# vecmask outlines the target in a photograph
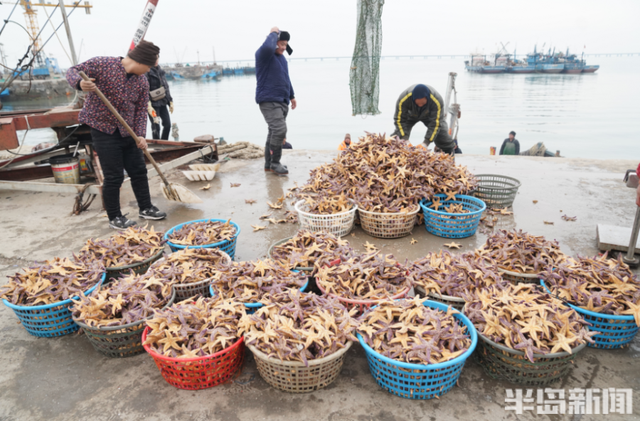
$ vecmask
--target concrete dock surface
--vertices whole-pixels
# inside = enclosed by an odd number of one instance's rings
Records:
[[[233,382],[201,391],[178,390],[163,380],[151,357],[145,354],[125,359],[112,359],[99,354],[81,333],[53,339],[37,338],[26,333],[9,307],[0,308],[0,420],[323,420],[340,421],[373,420],[588,420],[592,419],[623,420],[640,419],[640,338],[636,338],[628,349],[608,351],[587,348],[578,355],[571,373],[551,388],[564,390],[567,406],[571,388],[632,389],[633,414],[585,415],[544,415],[541,407],[519,414],[505,408],[506,389],[526,389],[518,385],[489,378],[471,356],[467,361],[457,386],[439,399],[416,401],[395,397],[378,386],[370,374],[364,352],[358,343],[348,352],[339,378],[327,388],[308,394],[290,394],[274,390],[259,377],[252,354],[247,350],[242,371]],[[626,170],[637,167],[638,162],[629,160],[598,160],[458,155],[455,160],[475,174],[500,174],[514,177],[523,182],[510,215],[500,217],[496,227],[522,229],[532,234],[558,240],[565,254],[596,255],[596,223],[631,227],[636,210],[634,189],[627,188],[621,180]],[[149,180],[155,205],[169,214],[168,219],[151,223],[158,230],[166,230],[185,221],[206,218],[230,218],[241,226],[235,260],[248,260],[264,257],[271,243],[296,234],[297,224],[271,224],[257,218],[270,211],[266,201],[274,202],[297,182],[303,184],[314,167],[332,160],[337,151],[286,151],[282,162],[289,166],[289,177],[279,177],[263,171],[263,160],[234,160],[226,162],[211,182],[188,182],[178,170],[171,171],[169,178],[188,187],[205,201],[192,206],[167,201],[161,195],[159,178]],[[79,216],[70,216],[74,199],[71,195],[0,190],[0,222],[2,237],[0,244],[0,280],[33,263],[56,257],[67,257],[80,249],[89,237],[107,237],[113,233],[97,199],[88,211]],[[410,236],[392,240],[372,238],[358,227],[345,239],[362,252],[366,241],[401,260],[415,260],[451,241],[433,236],[422,226],[416,226]],[[121,193],[123,212],[136,221],[138,209],[129,187]],[[460,253],[481,246],[487,238],[484,233],[460,240]],[[289,198],[284,209],[273,212],[277,217],[294,208]],[[577,216],[576,222],[562,220],[562,215]],[[265,230],[253,232],[251,225],[268,226]],[[256,204],[244,203],[252,198]],[[208,191],[199,189],[210,184]]]

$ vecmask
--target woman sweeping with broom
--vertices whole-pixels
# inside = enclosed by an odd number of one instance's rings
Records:
[[[151,201],[146,166],[142,150],[146,148],[147,104],[149,100],[149,86],[144,74],[157,64],[160,49],[151,42],[142,41],[124,57],[96,57],[70,68],[65,76],[72,87],[89,93],[86,97],[84,106],[79,115],[79,122],[90,125],[93,145],[99,157],[104,177],[102,192],[110,228],[122,230],[136,224],[121,213],[120,202],[120,189],[124,180],[124,169],[131,179],[131,185],[139,207],[139,218],[157,220],[165,218],[166,214],[153,205]],[[96,88],[100,90],[137,135],[137,139],[133,138],[98,96],[91,93],[96,92]],[[85,72],[92,81],[84,81],[79,72]]]

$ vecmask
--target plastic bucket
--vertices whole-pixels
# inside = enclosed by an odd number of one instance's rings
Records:
[[[67,184],[80,184],[80,177],[79,158],[68,155],[61,155],[50,158],[50,163],[56,183]]]

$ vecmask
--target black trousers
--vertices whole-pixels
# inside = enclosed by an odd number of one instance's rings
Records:
[[[268,133],[265,145],[265,168],[270,168],[270,164],[279,164],[281,158],[283,141],[286,137],[287,131],[286,118],[288,114],[289,105],[285,103],[268,102],[264,102],[259,104],[260,109],[268,125]]]
[[[162,124],[162,133],[160,136],[160,125],[155,123],[150,115],[150,117],[152,128],[152,133],[153,139],[157,139],[168,140],[171,128],[171,120],[169,111],[167,105],[157,107],[153,107],[157,114],[161,120]]]
[[[147,170],[143,154],[132,137],[121,137],[118,129],[111,135],[91,128],[91,134],[94,147],[98,155],[104,178],[102,191],[104,203],[109,220],[122,216],[120,205],[120,189],[124,180],[124,169],[131,179],[131,185],[141,211],[152,206],[147,175]]]

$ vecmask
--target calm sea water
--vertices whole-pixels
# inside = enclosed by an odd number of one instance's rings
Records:
[[[444,96],[448,72],[458,72],[457,89],[462,112],[459,143],[464,153],[488,154],[491,146],[499,147],[509,131],[515,130],[523,151],[542,141],[550,151],[560,150],[563,156],[606,159],[625,158],[639,154],[638,139],[640,132],[640,84],[636,83],[640,70],[640,57],[592,58],[588,63],[602,65],[598,73],[578,75],[550,74],[515,75],[511,74],[483,75],[466,73],[461,59],[385,59],[381,61],[380,96],[380,114],[375,116],[352,116],[349,85],[349,60],[290,61],[290,72],[299,107],[290,111],[288,118],[288,140],[296,149],[335,149],[348,132],[354,137],[363,135],[365,131],[392,133],[395,101],[402,90],[415,83],[425,83],[434,87]],[[223,77],[220,81],[179,81],[169,82],[176,107],[172,119],[180,127],[180,140],[190,140],[200,134],[212,134],[229,142],[244,141],[263,144],[266,137],[266,125],[255,101],[255,75]],[[4,104],[6,109],[40,108],[58,103],[54,100]],[[52,131],[45,130],[28,133],[26,144],[34,144],[53,138]],[[426,129],[420,122],[412,131],[411,142],[422,142]]]

